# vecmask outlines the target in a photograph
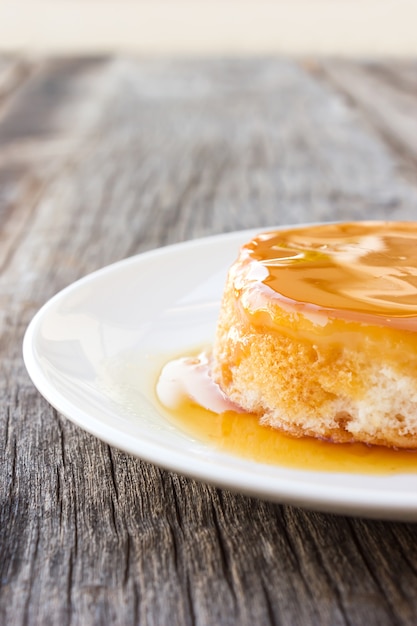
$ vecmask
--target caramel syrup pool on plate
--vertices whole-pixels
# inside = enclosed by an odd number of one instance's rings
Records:
[[[187,433],[218,450],[261,463],[308,471],[318,471],[375,474],[417,473],[417,452],[404,450],[399,450],[362,444],[337,444],[312,438],[294,438],[269,427],[259,425],[257,416],[249,414],[239,414],[231,411],[221,414],[215,414],[191,402],[184,402],[180,408],[173,410],[162,409],[170,421]]]

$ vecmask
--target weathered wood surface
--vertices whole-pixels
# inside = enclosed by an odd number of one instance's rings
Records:
[[[405,160],[417,165],[417,120],[416,111],[417,89],[417,67],[413,65],[404,65],[392,62],[383,64],[371,63],[356,65],[348,63],[326,61],[321,63],[321,69],[328,78],[343,92],[364,109],[370,122]]]
[[[56,413],[31,385],[21,358],[22,335],[33,314],[55,292],[88,272],[129,255],[172,242],[237,229],[316,220],[372,218],[417,219],[416,148],[416,62],[402,63],[392,72],[390,65],[280,60],[144,61],[129,58],[31,60],[4,58],[0,63],[0,623],[11,625],[215,625],[401,625],[417,623],[417,525],[345,518],[267,503],[207,486],[146,464],[93,438]],[[378,83],[378,105],[368,97]]]

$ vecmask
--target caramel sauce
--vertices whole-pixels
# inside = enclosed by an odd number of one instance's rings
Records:
[[[186,401],[180,408],[173,410],[162,409],[169,419],[186,433],[212,446],[218,450],[261,463],[306,471],[340,472],[379,475],[406,473],[417,473],[417,452],[355,443],[351,444],[337,444],[312,438],[294,438],[272,428],[260,425],[256,416],[249,414],[239,414],[231,411],[221,414],[216,414],[204,409],[190,401]]]
[[[366,348],[367,358],[379,360],[382,353],[385,361],[413,376],[417,362],[417,222],[357,222],[313,226],[263,233],[242,247],[238,265],[233,268],[232,281],[241,324],[264,331],[286,333],[321,351],[321,357],[335,362],[334,351],[348,345],[359,351]],[[178,410],[163,410],[175,424],[193,437],[212,445],[218,450],[262,463],[300,470],[376,474],[417,473],[417,452],[362,444],[337,444],[313,438],[296,438],[269,427],[260,425],[256,416],[231,412],[216,414],[186,400]],[[236,353],[236,363],[242,357]]]
[[[260,309],[259,293],[250,286],[263,285],[267,290],[267,297],[277,299],[280,303],[302,313],[325,313],[329,318],[385,326],[413,331],[417,331],[417,222],[354,222],[350,223],[324,224],[287,230],[262,233],[242,248],[242,258],[246,256],[241,275],[236,277],[235,284],[238,298],[241,285],[249,295],[246,302],[249,314]]]

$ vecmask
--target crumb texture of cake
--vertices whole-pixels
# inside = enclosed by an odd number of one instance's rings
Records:
[[[417,222],[353,222],[320,225],[262,233],[243,246],[237,259],[230,269],[224,291],[212,357],[212,376],[232,402],[259,416],[261,423],[297,436],[314,436],[338,442],[357,442],[405,448],[417,448]]]

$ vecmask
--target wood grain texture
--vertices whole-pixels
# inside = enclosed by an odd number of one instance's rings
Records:
[[[405,161],[411,161],[415,167],[417,163],[417,61],[412,61],[400,63],[393,62],[382,64],[371,62],[360,64],[354,64],[347,62],[340,62],[324,61],[317,66],[332,83],[345,94],[352,101],[361,107],[370,122],[392,147],[396,151],[400,153]]]
[[[129,58],[39,60],[2,101],[0,127],[0,623],[13,625],[186,625],[391,626],[417,623],[417,525],[338,517],[269,503],[210,487],[144,463],[95,439],[59,415],[42,399],[29,380],[22,363],[21,346],[24,330],[36,310],[55,292],[92,270],[147,249],[191,238],[244,228],[318,220],[371,218],[416,219],[417,189],[411,177],[402,176],[401,156],[368,120],[368,109],[350,101],[336,87],[301,64],[281,59],[194,61],[148,61]],[[384,81],[385,70],[380,70],[378,80]],[[356,72],[368,71],[358,64]]]

